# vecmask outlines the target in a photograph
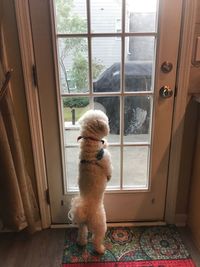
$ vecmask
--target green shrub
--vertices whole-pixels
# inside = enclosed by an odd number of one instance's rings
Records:
[[[71,97],[69,98],[64,98],[63,101],[63,106],[66,107],[75,108],[86,107],[89,103],[89,99],[86,97],[78,97],[80,98],[75,97]]]

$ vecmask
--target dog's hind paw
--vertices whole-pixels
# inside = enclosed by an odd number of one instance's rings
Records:
[[[88,243],[87,239],[77,239],[77,242],[79,246],[83,246],[87,245],[87,241]]]
[[[104,254],[106,249],[104,245],[99,245],[101,246],[95,246],[96,253],[97,252],[100,254]]]

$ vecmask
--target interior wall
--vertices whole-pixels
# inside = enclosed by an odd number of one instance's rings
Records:
[[[178,191],[177,200],[176,214],[178,215],[182,215],[186,218],[184,215],[187,215],[188,211],[189,190],[190,188],[191,177],[193,162],[193,157],[195,145],[197,122],[196,124],[197,118],[197,108],[198,106],[196,102],[191,99],[188,104],[186,110],[185,120],[184,125],[184,129],[182,145],[181,158],[180,166],[179,179]]]
[[[3,1],[2,6],[3,7],[1,12],[3,17],[2,18],[4,37],[5,41],[6,55],[4,55],[7,59],[7,64],[8,69],[13,69],[12,75],[10,83],[11,91],[13,99],[14,108],[14,112],[21,141],[24,152],[25,162],[28,172],[32,180],[35,191],[36,193],[36,185],[35,180],[34,165],[32,149],[30,133],[30,129],[27,110],[25,91],[23,76],[22,66],[20,54],[20,50],[18,36],[16,19],[15,15],[15,11],[14,0],[0,0]]]
[[[199,249],[200,249],[200,214],[199,210],[200,194],[200,104],[199,102],[198,111],[198,115],[197,126],[198,124],[197,133],[196,144],[195,149],[193,166],[192,173],[191,185],[189,202],[188,219],[188,224],[190,228],[193,235],[193,238]]]
[[[200,1],[198,0],[197,0],[197,4],[198,6],[196,16],[196,20],[194,37],[193,48],[192,61],[193,63],[191,67],[190,76],[189,93],[191,94],[198,93],[199,95],[200,91],[200,62],[195,62],[196,46],[196,39],[199,35],[200,38]]]
[[[193,95],[199,93],[200,95],[200,64],[196,62],[196,67],[194,62],[196,50],[196,40],[197,36],[200,36],[200,1],[197,1],[198,8],[196,14],[196,20],[194,38],[193,52],[192,54],[189,85],[188,92],[188,99],[189,99],[186,111],[185,118],[183,139],[182,148],[182,153],[180,165],[180,170],[177,203],[176,214],[188,214],[189,210],[188,206],[189,200],[189,196],[191,180],[191,176],[193,171],[193,162],[195,150],[196,143],[197,123],[198,109],[198,105],[196,101],[194,101]]]
[[[197,114],[197,120],[196,139],[194,155],[194,159],[192,167],[192,172],[190,192],[189,200],[188,213],[188,224],[190,228],[193,235],[193,238],[198,248],[200,249],[200,214],[199,210],[200,196],[200,62],[198,62],[197,67],[193,66],[191,69],[190,82],[190,87],[189,89],[190,93],[196,94],[197,97],[199,97],[198,107]],[[196,20],[195,35],[194,37],[196,41],[197,36],[200,36],[200,1],[198,1],[197,18]],[[195,57],[195,53],[196,43],[195,41],[194,47],[193,60]]]

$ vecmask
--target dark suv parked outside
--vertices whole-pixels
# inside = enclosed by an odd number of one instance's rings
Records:
[[[149,126],[151,106],[151,100],[150,96],[126,96],[124,100],[124,134],[147,134],[149,130]],[[133,61],[125,63],[124,75],[125,79],[125,92],[150,91],[152,86],[152,61]],[[120,63],[115,63],[105,70],[95,82],[93,82],[93,88],[94,92],[99,92],[103,93],[112,92],[112,93],[120,91]],[[114,134],[119,134],[120,107],[119,98],[118,96],[109,96],[107,97],[101,96],[99,97],[95,97],[94,101],[99,104],[104,108],[109,119],[110,125],[110,132]]]

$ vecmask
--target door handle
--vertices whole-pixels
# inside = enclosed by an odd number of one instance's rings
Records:
[[[173,94],[173,90],[170,88],[171,87],[166,85],[161,87],[159,92],[160,96],[160,97],[165,98],[163,99],[170,98]]]

